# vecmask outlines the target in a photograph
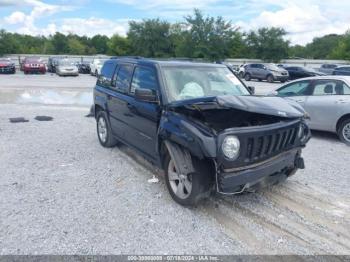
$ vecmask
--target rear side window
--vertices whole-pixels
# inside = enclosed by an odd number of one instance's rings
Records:
[[[131,65],[122,64],[124,65],[120,65],[117,76],[115,84],[116,89],[121,92],[126,93],[127,93],[129,89],[133,71],[133,66]]]
[[[112,79],[116,66],[113,62],[106,62],[102,68],[101,71],[101,73],[98,80],[98,84],[109,87],[111,84]]]
[[[337,82],[339,81],[333,80],[318,80],[315,82],[313,94],[314,96],[327,95],[335,95],[337,94],[337,90],[336,88],[337,86],[339,90],[339,85],[337,85]]]
[[[141,67],[136,67],[133,78],[130,93],[134,93],[136,89],[146,89],[157,90],[158,85],[157,84],[157,80],[155,71],[153,69]]]

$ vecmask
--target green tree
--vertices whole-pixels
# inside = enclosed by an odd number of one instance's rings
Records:
[[[91,46],[95,48],[96,52],[99,54],[106,54],[108,50],[108,43],[109,39],[107,36],[101,35],[96,35],[92,37],[90,43],[91,41]]]
[[[186,57],[202,58],[212,60],[218,60],[229,56],[232,51],[232,47],[234,43],[235,37],[239,35],[237,33],[238,29],[232,26],[231,22],[225,20],[220,16],[216,18],[207,16],[206,18],[199,9],[195,9],[193,15],[186,16],[184,25],[182,28],[181,37],[178,37],[180,40],[176,47],[176,50]]]
[[[85,51],[85,46],[75,37],[74,36],[70,36],[68,39],[68,44],[69,54],[80,55],[81,55],[85,54],[86,50]]]
[[[329,56],[329,57],[333,59],[350,60],[350,29],[342,38],[334,49]]]
[[[307,58],[318,59],[325,59],[330,57],[330,55],[333,51],[339,44],[342,39],[342,36],[333,34],[329,35],[328,35],[321,37],[314,38],[312,42],[306,45],[306,54]]]
[[[283,39],[286,34],[285,29],[272,27],[270,28],[263,27],[255,31],[250,31],[246,37],[246,43],[248,50],[248,56],[251,58],[256,58],[261,59],[268,62],[277,62],[284,58],[288,57],[289,42]]]
[[[141,22],[131,21],[129,24],[129,30],[127,36],[130,42],[131,50],[132,54],[147,57],[168,57],[173,55],[172,44],[170,40],[170,22],[162,21],[158,19],[148,19]]]
[[[9,33],[4,30],[0,30],[0,55],[15,53],[17,53],[17,51],[19,48],[19,44],[16,40],[11,33]]]
[[[231,41],[231,46],[228,58],[246,58],[246,54],[248,53],[248,50],[244,40],[244,34],[237,30],[238,31],[234,32],[233,37]]]
[[[112,36],[107,43],[108,49],[107,53],[110,55],[122,56],[129,55],[130,53],[130,43],[128,39],[128,38],[120,36],[117,34],[116,34]]]
[[[52,37],[51,41],[54,48],[54,52],[57,54],[67,54],[69,51],[68,40],[66,36],[65,35],[58,32],[57,31],[53,37]]]

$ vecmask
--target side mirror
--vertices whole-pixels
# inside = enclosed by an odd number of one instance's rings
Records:
[[[253,86],[249,86],[247,87],[249,91],[251,94],[255,94],[255,87]]]
[[[151,102],[155,103],[158,102],[157,94],[155,90],[147,89],[135,89],[135,99],[140,101]]]

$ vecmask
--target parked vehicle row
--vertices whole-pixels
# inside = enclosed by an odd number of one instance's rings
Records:
[[[293,80],[301,78],[318,76],[331,75],[350,75],[350,66],[340,66],[333,64],[323,64],[320,68],[316,70],[312,68],[308,67],[291,65],[281,64],[276,65],[274,64],[252,63],[250,64],[244,64],[240,66],[234,68],[231,64],[231,68],[233,68],[240,78],[244,78],[247,82],[253,79],[255,79],[260,81],[265,80],[269,82],[279,81],[283,83],[288,80]]]

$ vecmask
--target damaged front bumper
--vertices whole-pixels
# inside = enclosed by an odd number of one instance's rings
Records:
[[[236,160],[230,161],[219,151],[216,163],[216,178],[217,190],[219,193],[230,194],[240,193],[250,188],[267,184],[274,184],[294,174],[296,170],[304,168],[304,162],[301,156],[301,151],[305,146],[311,135],[309,129],[303,120],[292,120],[294,121],[284,122],[263,126],[231,129],[219,134],[219,140],[218,144],[222,146],[225,137],[231,135],[237,136],[240,140],[241,144],[241,148],[239,156]]]
[[[274,157],[263,162],[239,168],[235,168],[222,170],[218,170],[216,179],[217,187],[217,192],[224,194],[235,194],[247,191],[251,188],[261,187],[277,183],[280,181],[285,179],[295,173],[297,169],[304,169],[304,161],[301,157],[301,149],[294,149],[287,152],[282,153]]]

